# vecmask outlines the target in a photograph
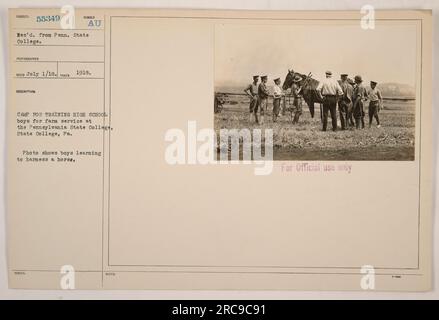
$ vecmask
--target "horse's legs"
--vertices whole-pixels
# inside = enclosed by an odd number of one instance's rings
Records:
[[[314,118],[315,111],[314,107],[314,103],[312,101],[311,103],[307,103],[311,114],[311,117]]]

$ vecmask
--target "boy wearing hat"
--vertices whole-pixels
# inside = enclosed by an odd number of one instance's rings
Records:
[[[341,74],[340,86],[342,87],[343,94],[338,103],[339,107],[339,111],[341,120],[341,125],[343,131],[353,125],[352,108],[352,101],[353,87],[349,84],[348,79],[348,74]]]
[[[280,78],[276,78],[274,81],[275,84],[273,88],[273,122],[277,122],[277,119],[279,115],[281,103],[281,99],[283,95],[283,94],[282,90],[280,86],[281,82]]]
[[[367,97],[369,100],[369,108],[368,112],[369,116],[369,129],[371,126],[373,118],[375,118],[377,123],[377,127],[380,128],[380,123],[378,114],[383,101],[381,93],[377,87],[377,82],[371,80],[370,84],[370,88],[368,92],[367,93]]]
[[[294,124],[298,123],[300,115],[302,114],[303,96],[302,92],[302,88],[300,85],[301,80],[302,82],[302,77],[298,75],[296,75],[293,81],[293,83],[291,87],[291,92],[293,96],[294,100],[293,99],[294,113],[293,124]]]
[[[260,76],[257,75],[253,76],[253,82],[248,85],[245,89],[244,91],[250,98],[250,104],[249,109],[250,112],[249,117],[249,121],[252,122],[252,117],[253,113],[256,108],[258,101],[258,85],[259,77]]]
[[[256,105],[255,112],[255,118],[257,123],[263,124],[264,122],[264,116],[267,106],[268,97],[270,94],[266,84],[268,79],[268,76],[262,76],[261,79],[261,83],[259,84],[258,91],[258,104]],[[260,115],[260,120],[258,117],[258,111]]]
[[[360,127],[360,122],[361,124],[361,128],[364,128],[364,111],[363,102],[366,98],[367,92],[366,94],[366,89],[363,85],[362,83],[362,79],[360,75],[356,75],[354,79],[356,85],[355,86],[353,97],[354,101],[353,111],[355,120],[356,128],[359,129]]]

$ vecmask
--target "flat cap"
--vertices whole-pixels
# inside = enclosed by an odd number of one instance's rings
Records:
[[[355,81],[358,82],[362,82],[362,77],[360,75],[356,75],[354,78]]]

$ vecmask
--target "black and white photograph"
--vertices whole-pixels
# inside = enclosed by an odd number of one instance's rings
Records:
[[[223,129],[273,129],[273,160],[383,160],[410,161],[415,159],[416,89],[421,84],[416,82],[417,56],[417,26],[411,21],[377,21],[375,28],[363,29],[359,21],[336,24],[324,21],[298,21],[279,24],[223,24],[215,27],[215,86],[214,125],[217,132]]]

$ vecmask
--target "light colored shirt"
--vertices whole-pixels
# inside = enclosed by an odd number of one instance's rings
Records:
[[[282,95],[282,90],[278,85],[274,85],[273,90],[274,99],[275,98],[280,98]]]
[[[258,91],[258,84],[257,84],[252,83],[248,85],[244,91],[246,91],[244,92],[250,91],[250,94],[253,96],[257,95]]]
[[[317,90],[321,92],[323,96],[328,95],[337,95],[342,96],[343,92],[337,80],[336,80],[332,78],[325,78],[324,80],[320,82],[317,88]]]
[[[382,97],[380,92],[378,88],[376,86],[374,89],[370,88],[367,93],[367,96],[370,101],[378,101],[382,100]]]

